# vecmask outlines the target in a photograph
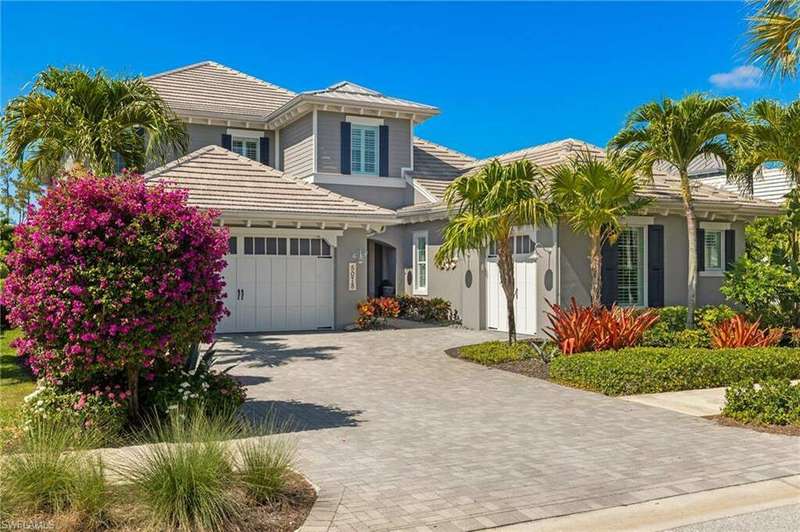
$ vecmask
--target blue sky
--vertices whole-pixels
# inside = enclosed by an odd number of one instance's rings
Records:
[[[746,102],[759,97],[796,98],[800,84],[753,80],[746,69],[724,76],[747,63],[742,49],[747,7],[744,3],[632,3],[396,4],[158,3],[18,3],[2,1],[1,99],[4,104],[47,65],[101,67],[115,74],[151,74],[208,58],[296,91],[318,88],[346,79],[396,96],[439,106],[443,113],[416,129],[421,136],[480,157],[571,136],[604,145],[622,124],[626,114],[636,105],[662,96],[679,97],[692,90],[737,95]],[[723,73],[716,79],[725,86],[714,86],[709,77]],[[756,85],[742,88],[730,84]]]

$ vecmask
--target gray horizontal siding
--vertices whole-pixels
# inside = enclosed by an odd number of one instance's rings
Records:
[[[292,177],[305,177],[313,173],[313,156],[314,148],[313,125],[313,118],[311,112],[280,130],[280,148],[282,160],[281,169],[288,175]]]

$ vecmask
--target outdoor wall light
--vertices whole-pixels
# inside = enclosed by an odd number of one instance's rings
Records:
[[[356,262],[360,264],[364,262],[366,259],[367,255],[367,251],[365,250],[360,249],[358,250],[353,252],[352,256],[351,257],[352,261]]]

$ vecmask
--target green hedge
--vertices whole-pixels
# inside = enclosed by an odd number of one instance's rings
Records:
[[[800,378],[800,348],[769,348],[716,349],[646,348],[635,348],[558,357],[550,364],[550,377],[553,381],[610,395],[625,395],[727,386],[746,380],[762,381],[773,378]]]
[[[492,365],[505,362],[521,360],[533,356],[533,350],[526,342],[518,342],[511,345],[504,341],[494,341],[462,347],[458,350],[461,358],[469,360],[485,365]]]
[[[764,381],[760,387],[751,382],[742,383],[731,387],[726,390],[726,404],[722,414],[742,422],[751,423],[777,425],[800,425],[800,384],[791,384],[788,379]]]

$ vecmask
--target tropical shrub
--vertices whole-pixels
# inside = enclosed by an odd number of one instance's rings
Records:
[[[652,310],[639,311],[633,308],[623,308],[615,305],[610,308],[600,307],[584,307],[577,305],[574,296],[566,309],[558,305],[550,304],[550,310],[547,314],[551,326],[546,333],[559,347],[563,353],[568,355],[593,350],[618,349],[637,345],[642,340],[642,335],[659,320],[658,313]]]
[[[46,423],[80,427],[84,430],[99,430],[104,436],[112,437],[120,433],[127,420],[127,395],[130,393],[119,385],[95,386],[88,391],[68,390],[59,386],[40,381],[36,389],[24,399],[22,410],[23,427],[30,429],[40,423]]]
[[[783,329],[779,328],[765,329],[759,329],[759,321],[752,323],[748,322],[743,316],[739,315],[710,328],[709,332],[712,346],[716,348],[759,347],[776,346],[783,339]]]
[[[726,403],[722,411],[722,415],[747,423],[778,425],[800,425],[800,384],[793,384],[787,379],[771,379],[757,385],[752,381],[738,384],[730,387],[726,390]]]
[[[800,347],[800,328],[793,328],[788,332],[788,336],[789,344],[793,347]]]
[[[800,377],[800,349],[773,347],[769,348],[713,349],[640,348],[579,354],[554,359],[549,368],[551,380],[564,384],[612,395],[640,394],[726,386],[750,379],[761,383],[771,378],[795,379]]]
[[[358,314],[356,325],[359,329],[370,329],[385,326],[387,318],[394,318],[398,317],[400,311],[400,307],[396,299],[391,297],[382,297],[378,298],[370,298],[359,302],[357,306]]]
[[[162,361],[175,367],[181,364],[193,342],[208,341],[225,310],[221,298],[224,283],[221,276],[227,244],[226,231],[212,226],[216,214],[188,206],[186,193],[159,186],[146,186],[141,177],[88,177],[66,176],[49,189],[25,222],[14,231],[14,250],[8,257],[10,272],[4,287],[3,301],[11,307],[9,320],[24,330],[24,337],[16,346],[35,374],[50,381],[85,386],[126,375],[134,408],[138,397],[138,374]]]
[[[721,304],[723,305],[707,305],[700,308],[696,311],[696,323],[706,330],[709,330],[723,322],[724,322],[733,318],[738,314],[736,310],[727,305]]]
[[[441,298],[426,298],[417,296],[401,295],[396,298],[399,308],[399,313],[398,317],[418,321],[433,321],[437,322],[458,321],[458,316],[456,311],[452,307],[449,301]]]
[[[652,328],[644,333],[641,343],[642,347],[664,347],[687,348],[710,348],[710,337],[708,332],[702,328],[675,330],[670,330],[659,323]]]
[[[146,385],[146,392],[143,396],[143,407],[148,413],[167,414],[175,410],[189,411],[202,407],[209,416],[235,411],[245,402],[246,394],[244,386],[228,374],[211,369],[205,365],[201,365],[195,370],[187,371],[180,368],[170,368],[163,372],[147,373],[144,378],[150,382]]]
[[[684,306],[669,306],[652,309],[658,313],[659,319],[655,328],[663,328],[669,331],[683,331],[686,327],[687,308]]]

